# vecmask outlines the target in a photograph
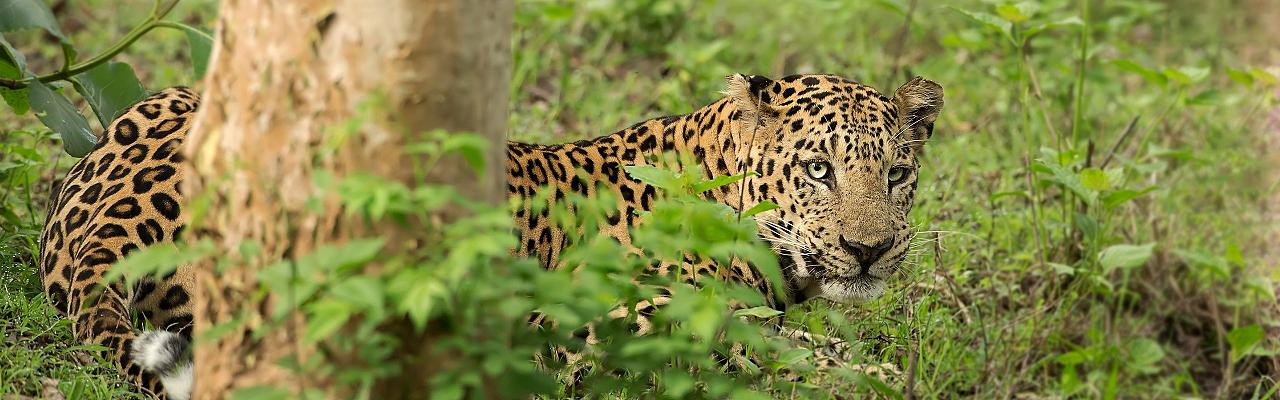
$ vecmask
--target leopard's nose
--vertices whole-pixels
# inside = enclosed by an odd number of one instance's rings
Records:
[[[869,245],[856,241],[850,241],[840,236],[840,242],[843,248],[854,256],[859,263],[863,273],[875,262],[881,258],[887,251],[893,247],[894,241],[893,237],[886,238],[878,243]]]

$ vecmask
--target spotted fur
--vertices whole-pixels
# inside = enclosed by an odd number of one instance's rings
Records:
[[[540,258],[548,268],[555,266],[567,239],[544,212],[536,212],[531,201],[539,190],[550,188],[552,202],[571,192],[592,196],[599,190],[610,190],[621,202],[600,231],[629,246],[629,228],[640,222],[637,211],[649,210],[657,194],[655,188],[628,177],[621,167],[647,163],[648,156],[671,151],[695,155],[707,177],[753,172],[757,175],[711,192],[711,198],[741,210],[768,199],[781,207],[756,216],[762,234],[782,260],[787,288],[772,288],[750,266],[734,264],[718,277],[751,285],[771,295],[782,289],[791,303],[818,296],[844,302],[876,297],[905,254],[909,233],[906,216],[913,204],[918,156],[942,107],[942,88],[920,77],[906,83],[889,99],[869,87],[832,75],[796,75],[775,81],[761,76],[734,75],[728,78],[727,96],[690,114],[653,119],[597,139],[551,146],[507,143],[507,193],[525,203],[514,215],[521,239],[516,254]],[[179,238],[185,223],[180,147],[199,102],[190,89],[173,88],[157,93],[123,113],[108,128],[94,150],[72,168],[52,202],[41,241],[40,274],[49,302],[72,321],[78,340],[106,346],[125,375],[145,393],[161,398],[188,399],[192,380],[190,358],[192,278],[187,268],[131,286],[102,280],[111,265],[139,247]],[[654,265],[655,273],[679,272],[685,276],[711,276],[711,263],[690,261]],[[827,174],[815,178],[814,163],[826,163]],[[640,306],[659,307],[668,300],[659,298]]]
[[[943,105],[941,86],[921,78],[912,79],[889,98],[864,85],[833,75],[794,75],[776,81],[761,76],[729,76],[726,97],[686,115],[655,118],[598,139],[551,146],[516,143],[508,144],[508,194],[526,200],[545,187],[552,191],[547,201],[554,201],[571,192],[589,196],[606,189],[620,199],[618,212],[610,214],[600,232],[630,246],[629,230],[653,203],[657,189],[628,176],[621,167],[642,164],[663,152],[691,153],[709,178],[751,171],[756,175],[711,192],[711,198],[741,211],[767,200],[781,207],[756,216],[759,230],[782,260],[787,288],[772,288],[749,265],[736,263],[726,270],[709,261],[656,264],[653,273],[679,272],[681,276],[708,276],[714,268],[725,278],[753,286],[771,295],[781,289],[792,303],[819,296],[843,303],[876,297],[883,291],[883,280],[893,274],[906,254],[910,232],[906,217],[914,202],[919,154]],[[554,266],[568,239],[544,211],[527,202],[515,215],[520,234],[520,255],[537,256],[549,267]],[[819,178],[808,172],[823,164],[827,174]]]
[[[145,279],[130,287],[121,282],[106,283],[103,278],[110,266],[131,252],[154,243],[173,240],[180,236],[185,222],[179,188],[183,174],[181,145],[198,104],[197,96],[186,88],[171,88],[151,96],[126,111],[110,125],[94,149],[68,172],[51,204],[42,237],[39,270],[47,299],[59,312],[73,320],[73,332],[79,341],[106,346],[122,372],[143,392],[165,399],[165,385],[186,388],[167,396],[172,399],[187,399],[190,391],[190,355],[187,347],[192,329],[190,296],[193,279],[184,268],[158,279]],[[153,330],[143,331],[148,324]]]

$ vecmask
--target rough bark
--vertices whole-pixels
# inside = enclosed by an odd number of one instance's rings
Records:
[[[266,384],[319,387],[336,396],[332,389],[279,367],[276,361],[289,355],[304,359],[315,354],[300,343],[301,317],[295,315],[287,326],[256,339],[246,332],[263,324],[265,307],[252,297],[257,290],[255,272],[274,262],[306,254],[318,246],[370,235],[389,237],[388,243],[414,243],[416,232],[390,224],[373,226],[347,221],[335,200],[326,196],[319,214],[306,204],[326,189],[311,186],[314,172],[328,169],[339,177],[354,171],[365,171],[408,182],[411,172],[400,148],[414,136],[434,128],[477,133],[492,139],[484,179],[476,179],[462,160],[448,160],[434,170],[434,182],[451,182],[475,200],[501,203],[502,152],[507,118],[512,8],[511,0],[391,0],[372,3],[361,0],[226,0],[220,9],[214,54],[204,86],[201,110],[186,144],[188,203],[207,203],[205,215],[192,227],[191,238],[213,240],[221,256],[239,260],[221,272],[210,261],[197,265],[199,285],[196,295],[196,399],[219,399],[240,388]],[[245,327],[204,341],[201,333],[239,316]],[[357,118],[365,118],[355,134],[334,147],[334,128]],[[262,249],[252,256],[238,253],[243,242],[256,242]],[[373,111],[361,116],[359,105],[376,100]],[[400,382],[426,382],[426,376],[412,376]],[[420,348],[409,348],[408,354],[427,354]],[[406,397],[392,388],[386,397]],[[423,370],[406,369],[406,373],[422,375]]]

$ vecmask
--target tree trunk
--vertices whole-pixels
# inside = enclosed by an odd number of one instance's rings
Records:
[[[434,169],[431,182],[451,183],[473,200],[502,203],[503,147],[507,118],[512,10],[511,0],[390,0],[373,3],[361,0],[226,0],[221,7],[215,48],[197,120],[186,143],[188,209],[205,209],[204,216],[193,223],[190,238],[213,241],[221,257],[237,261],[220,271],[209,261],[197,265],[199,287],[196,294],[196,399],[221,399],[238,389],[265,384],[319,388],[333,397],[342,395],[327,383],[280,368],[277,361],[291,356],[303,361],[316,354],[301,343],[301,317],[295,312],[284,327],[259,338],[247,333],[265,323],[263,300],[253,300],[258,290],[255,273],[271,263],[307,254],[321,245],[341,243],[356,237],[377,236],[388,238],[388,243],[411,243],[422,234],[393,224],[370,225],[348,221],[334,198],[320,196],[327,188],[313,187],[313,174],[326,169],[339,178],[357,170],[408,183],[413,176],[402,146],[429,129],[475,132],[491,140],[482,179],[476,179],[462,159],[447,159]],[[201,336],[216,325],[235,320],[243,325],[212,339]],[[398,382],[422,385],[430,371],[407,369]],[[353,121],[360,121],[352,135],[339,140],[334,132]],[[392,385],[385,397],[411,397],[406,385]],[[411,341],[404,341],[407,354],[429,354]],[[244,243],[257,243],[259,251],[240,253]],[[317,197],[324,199],[319,214],[308,202]],[[423,341],[432,334],[403,330]]]

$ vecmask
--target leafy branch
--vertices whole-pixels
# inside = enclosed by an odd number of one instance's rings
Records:
[[[77,62],[77,52],[67,36],[63,33],[48,6],[42,0],[7,0],[0,15],[0,33],[29,29],[41,29],[58,39],[63,55],[62,65],[56,72],[40,75],[28,71],[24,56],[0,35],[0,97],[19,116],[32,109],[40,121],[60,136],[67,153],[75,157],[82,157],[92,149],[98,140],[85,117],[67,97],[68,93],[49,84],[58,81],[66,81],[84,98],[103,127],[107,127],[120,111],[144,98],[147,92],[129,64],[112,60],[144,35],[156,28],[167,28],[185,31],[196,76],[203,75],[212,45],[212,36],[198,29],[178,22],[164,20],[175,7],[179,0],[156,0],[148,17],[105,51],[85,61]]]
[[[0,78],[0,87],[11,89],[21,89],[27,87],[31,82],[36,81],[46,83],[63,80],[67,80],[72,77],[88,71],[110,60],[130,46],[137,40],[153,29],[160,27],[182,30],[190,34],[201,35],[211,41],[212,37],[206,33],[187,25],[162,19],[175,7],[179,0],[172,0],[166,3],[157,0],[150,16],[144,22],[133,29],[122,39],[97,56],[78,64],[72,65],[75,53],[71,51],[69,46],[64,46],[64,59],[63,68],[56,72],[39,76],[31,76],[21,79],[8,79]]]

